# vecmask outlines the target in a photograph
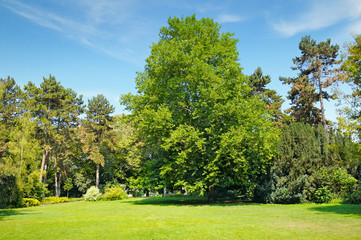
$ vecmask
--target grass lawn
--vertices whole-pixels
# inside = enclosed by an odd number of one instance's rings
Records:
[[[138,239],[274,239],[361,239],[361,205],[319,204],[282,205],[260,204],[208,204],[174,198],[160,198],[140,199],[135,198],[123,201],[75,202],[29,208],[5,210],[0,210],[0,239]]]

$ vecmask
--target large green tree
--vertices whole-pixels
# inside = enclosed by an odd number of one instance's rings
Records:
[[[346,44],[346,52],[343,60],[342,67],[343,71],[340,75],[343,80],[351,86],[352,92],[350,93],[345,93],[339,92],[341,103],[347,103],[339,109],[338,126],[341,129],[355,140],[354,145],[354,151],[350,151],[353,155],[351,159],[348,163],[353,169],[353,172],[358,172],[357,177],[360,180],[361,172],[361,147],[360,143],[361,135],[361,35],[354,35],[354,41]]]
[[[331,45],[331,40],[327,38],[327,41],[318,43],[309,36],[304,36],[299,43],[299,48],[301,52],[301,56],[293,59],[295,66],[291,69],[300,71],[297,78],[280,78],[283,83],[293,85],[288,97],[292,101],[291,114],[296,120],[313,124],[320,122],[322,122],[325,131],[327,134],[327,125],[324,108],[324,100],[332,99],[332,96],[325,90],[336,81],[335,66],[341,62],[337,59],[339,47],[338,45]],[[314,105],[317,101],[321,104],[319,109]]]
[[[355,35],[354,37],[355,41],[347,44],[346,47],[346,53],[342,64],[342,68],[346,74],[341,75],[345,81],[351,86],[352,90],[352,94],[347,94],[343,93],[341,99],[348,104],[343,109],[339,109],[343,116],[340,116],[339,120],[339,124],[342,128],[348,132],[361,136],[361,76],[361,35]]]
[[[187,189],[213,192],[214,187],[235,187],[249,191],[253,189],[258,177],[263,174],[272,157],[274,143],[277,137],[276,130],[266,109],[266,104],[257,97],[250,94],[251,88],[238,62],[237,41],[231,33],[221,33],[219,25],[209,18],[197,20],[195,16],[183,18],[169,18],[168,22],[169,26],[161,28],[159,41],[153,44],[150,55],[146,60],[145,70],[136,77],[138,95],[128,94],[122,96],[122,103],[131,111],[139,142],[142,146],[140,153],[142,160],[144,183],[154,187],[187,187]]]

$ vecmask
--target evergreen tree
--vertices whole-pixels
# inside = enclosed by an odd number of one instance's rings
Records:
[[[301,121],[313,124],[317,123],[321,120],[325,131],[327,134],[327,126],[324,108],[324,99],[328,100],[333,98],[333,96],[326,92],[326,89],[332,85],[336,80],[334,67],[341,62],[337,60],[339,45],[331,45],[331,41],[329,38],[327,41],[318,43],[309,36],[305,36],[301,40],[299,47],[302,56],[293,58],[293,62],[296,66],[291,69],[298,70],[300,74],[295,78],[279,78],[286,84],[291,84],[292,88],[288,97],[294,106],[291,109],[291,115],[295,117],[297,121]],[[315,102],[320,102],[320,109],[316,108],[314,105]]]
[[[250,86],[251,84],[252,89],[251,93],[255,95],[259,95],[263,101],[267,104],[267,109],[272,115],[275,121],[280,125],[283,120],[284,116],[285,117],[281,109],[281,107],[284,101],[280,95],[279,96],[275,90],[266,89],[266,85],[271,82],[271,77],[268,75],[263,75],[262,69],[259,66],[254,72],[253,74],[249,76]]]
[[[114,108],[109,102],[101,93],[89,100],[86,112],[86,119],[82,127],[80,136],[84,145],[83,148],[83,152],[89,154],[89,158],[96,164],[96,188],[99,188],[99,170],[100,165],[104,167],[104,155],[102,152],[102,147],[113,147],[114,143],[113,141],[114,135],[111,127],[112,117],[109,115],[114,112]]]
[[[271,194],[268,200],[275,203],[293,203],[307,201],[314,201],[317,196],[316,191],[325,187],[332,190],[333,194],[342,196],[351,192],[356,183],[356,179],[347,173],[347,166],[343,164],[348,161],[350,139],[337,132],[330,130],[329,137],[329,141],[322,125],[314,127],[308,124],[294,122],[284,127],[278,147],[278,152],[271,170],[272,184]]]

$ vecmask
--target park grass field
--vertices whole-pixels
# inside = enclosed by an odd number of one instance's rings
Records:
[[[123,201],[75,202],[29,208],[0,210],[0,239],[139,239],[276,239],[361,239],[361,205],[327,204],[307,204],[287,205],[265,204],[225,204],[212,204],[180,198],[135,198]]]

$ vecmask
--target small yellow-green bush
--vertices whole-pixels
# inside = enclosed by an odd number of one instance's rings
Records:
[[[47,197],[42,200],[42,203],[47,204],[54,204],[58,203],[69,202],[70,200],[66,197],[58,197],[52,196],[54,197]]]
[[[84,200],[87,201],[96,201],[100,198],[101,194],[99,191],[99,189],[94,186],[90,187],[87,191],[86,194],[83,195]]]
[[[102,195],[100,199],[103,200],[107,201],[118,200],[126,199],[128,198],[127,194],[121,186],[113,186],[115,187],[110,187],[106,189],[104,194]]]
[[[40,201],[36,199],[32,198],[23,198],[23,206],[26,207],[38,206],[40,205]]]

